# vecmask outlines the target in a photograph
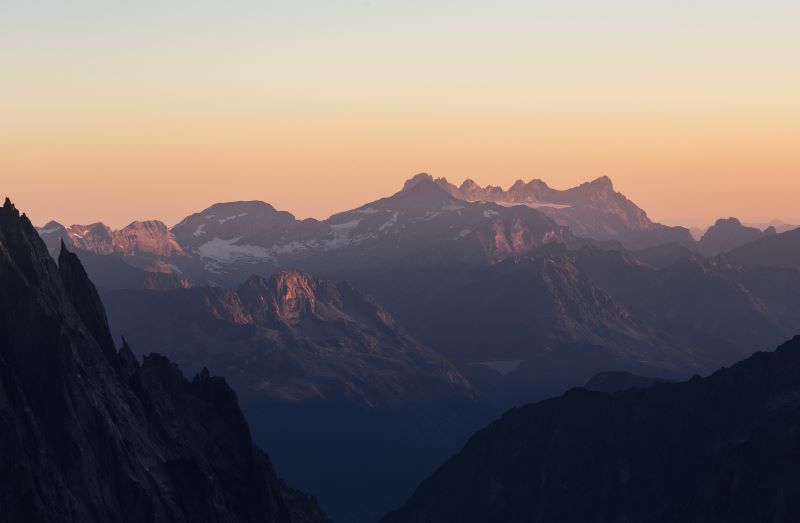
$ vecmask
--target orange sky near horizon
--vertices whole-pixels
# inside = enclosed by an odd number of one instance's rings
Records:
[[[800,225],[800,81],[798,3],[771,0],[755,5],[706,0],[691,3],[611,1],[601,7],[587,0],[464,2],[313,0],[298,2],[145,2],[127,6],[80,0],[66,6],[54,0],[32,3],[11,1],[0,6],[0,189],[39,225],[53,218],[66,224],[102,221],[119,228],[136,219],[159,219],[171,225],[217,201],[261,199],[298,216],[322,218],[398,191],[404,180],[421,171],[459,183],[465,179],[507,187],[517,180],[539,178],[560,189],[606,175],[657,222],[704,227],[720,217],[735,216],[752,223],[779,219]]]

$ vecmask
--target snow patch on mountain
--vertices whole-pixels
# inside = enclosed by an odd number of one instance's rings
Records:
[[[218,223],[222,224],[228,221],[236,219],[247,215],[247,212],[231,216],[217,220],[219,222]]]
[[[330,225],[334,236],[333,239],[326,240],[323,245],[326,249],[338,248],[343,247],[352,243],[350,236],[352,231],[358,226],[362,219],[358,219],[338,224]]]
[[[292,255],[307,252],[321,247],[320,243],[314,240],[307,240],[305,241],[293,241],[286,244],[280,245],[277,244],[273,245],[269,248],[269,252],[273,255]]]
[[[512,207],[522,205],[530,208],[537,209],[547,208],[556,209],[566,209],[574,207],[573,205],[566,205],[550,203],[534,202],[529,202],[519,203],[498,201],[497,204],[506,207]]]
[[[383,232],[396,225],[399,217],[399,212],[395,211],[392,217],[381,225],[378,229],[379,232]]]
[[[350,231],[356,227],[357,227],[361,220],[362,219],[356,219],[350,221],[338,224],[331,225],[331,229],[333,230],[335,235],[339,236],[343,235],[345,236],[349,235]]]
[[[224,266],[235,262],[258,263],[270,261],[274,260],[271,250],[260,246],[244,244],[240,245],[235,244],[241,238],[221,239],[216,237],[199,246],[197,250],[198,255],[205,261],[205,268],[211,272],[219,273]]]
[[[450,212],[460,210],[466,208],[462,205],[460,205],[453,201],[449,202],[447,202],[442,205],[442,210],[448,212]]]

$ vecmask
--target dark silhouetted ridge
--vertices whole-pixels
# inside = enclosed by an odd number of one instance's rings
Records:
[[[685,383],[662,384],[610,394],[576,389],[559,398],[509,411],[502,418],[476,434],[461,451],[418,488],[405,507],[384,519],[385,523],[555,522],[711,522],[796,521],[800,506],[800,336],[769,353],[757,353],[739,364],[702,379],[697,377]]]

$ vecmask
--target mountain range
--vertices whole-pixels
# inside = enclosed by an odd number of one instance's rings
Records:
[[[422,173],[408,180],[398,192],[323,220],[300,220],[261,201],[219,203],[188,217],[172,228],[153,222],[136,222],[118,232],[101,225],[64,227],[52,222],[38,232],[55,255],[62,240],[81,258],[107,306],[112,333],[126,336],[138,356],[156,349],[189,373],[205,368],[226,377],[238,395],[257,444],[269,449],[279,470],[292,484],[317,494],[328,511],[339,521],[372,521],[400,503],[435,466],[460,448],[470,433],[506,409],[556,395],[609,371],[647,376],[656,381],[685,379],[695,374],[705,375],[750,355],[756,346],[772,346],[800,331],[800,239],[798,232],[750,229],[735,219],[721,220],[696,242],[685,229],[655,224],[605,177],[562,192],[537,181],[519,182],[507,190],[465,182],[460,187]]]
[[[100,236],[120,239],[117,246],[73,238],[78,232],[107,227],[47,227],[39,231],[51,247],[65,233],[70,245],[94,246],[78,252],[113,310],[126,311],[111,317],[115,331],[146,332],[133,322],[141,310],[158,307],[151,302],[172,298],[137,294],[135,288],[165,290],[208,285],[235,289],[254,275],[269,279],[275,272],[298,269],[316,277],[348,284],[371,295],[416,340],[448,358],[476,389],[506,405],[559,392],[602,371],[614,369],[670,378],[708,372],[746,356],[755,342],[776,343],[800,329],[800,319],[791,294],[800,288],[800,238],[795,230],[782,233],[745,227],[736,219],[721,220],[697,242],[668,233],[670,241],[660,244],[666,231],[604,178],[564,191],[553,190],[541,181],[519,182],[507,190],[464,182],[460,187],[422,173],[408,180],[399,192],[323,220],[299,220],[262,202],[221,203],[188,217],[165,234],[166,227],[136,225]],[[583,224],[563,225],[548,209],[592,209]],[[620,226],[584,239],[571,229],[586,231],[610,220]],[[208,314],[186,300],[175,304],[186,316]],[[170,334],[171,345],[188,344],[195,333]],[[170,295],[202,296],[211,293],[208,289]],[[643,250],[624,248],[630,245],[656,244]],[[179,350],[164,343],[164,351],[175,356]],[[647,235],[648,242],[632,241],[633,235]],[[188,331],[191,323],[183,320],[177,324]],[[144,239],[143,230],[152,231],[152,239]]]
[[[680,227],[670,227],[652,222],[645,212],[622,194],[616,191],[610,178],[604,176],[565,191],[551,188],[542,180],[537,179],[526,182],[518,180],[507,190],[494,186],[481,187],[472,180],[466,180],[459,186],[453,185],[444,178],[438,178],[435,182],[456,197],[468,201],[490,201],[506,206],[522,205],[536,208],[562,225],[569,226],[574,235],[601,240],[618,240],[628,249],[641,249],[672,241],[685,244],[693,244],[690,230]]]
[[[554,190],[540,180],[518,181],[507,190],[493,186],[482,187],[469,180],[456,187],[445,179],[420,174],[407,181],[400,192],[320,221],[313,219],[302,220],[260,201],[220,203],[185,218],[171,229],[159,221],[137,221],[117,231],[101,223],[65,227],[53,220],[38,230],[52,254],[56,253],[61,239],[76,252],[123,259],[125,263],[146,272],[172,275],[153,281],[140,274],[123,285],[101,276],[103,287],[171,288],[193,284],[238,285],[254,273],[267,276],[276,269],[303,267],[315,273],[332,266],[326,273],[333,276],[355,266],[385,264],[404,265],[409,263],[442,265],[454,260],[460,263],[493,263],[524,254],[545,243],[558,242],[573,246],[590,243],[603,248],[640,252],[672,245],[707,257],[729,252],[757,239],[778,233],[772,225],[763,230],[745,226],[735,218],[721,219],[696,242],[685,228],[665,226],[651,221],[644,210],[615,190],[610,178],[602,177],[567,190]],[[103,257],[94,265],[102,265]]]

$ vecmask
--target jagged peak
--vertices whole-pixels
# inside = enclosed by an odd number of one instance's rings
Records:
[[[420,173],[409,180],[405,183],[403,189],[386,200],[393,202],[396,204],[402,201],[404,205],[409,205],[427,209],[445,202],[453,201],[455,197],[451,193],[449,189],[441,184],[436,182],[431,176],[426,173]]]
[[[123,228],[122,231],[139,229],[143,228],[150,229],[154,229],[166,232],[168,228],[165,223],[158,220],[135,220]]]
[[[406,191],[411,189],[422,183],[428,182],[433,183],[434,181],[432,176],[427,173],[422,172],[417,174],[405,182],[402,191]]]
[[[460,190],[465,191],[475,189],[480,187],[474,180],[467,178],[469,179],[464,180],[460,186],[459,187]]]
[[[9,197],[6,197],[2,209],[5,213],[11,215],[15,217],[19,217],[20,213],[12,202]]]
[[[61,223],[54,220],[50,220],[40,228],[39,229],[41,230],[66,229],[66,227],[62,224]]]
[[[62,237],[60,243],[60,250],[58,258],[58,267],[62,283],[70,300],[87,328],[101,347],[110,355],[116,352],[104,308],[96,288],[89,278],[84,267],[77,255],[69,251]]]
[[[588,185],[593,187],[605,189],[614,190],[613,182],[607,175],[603,175],[589,182],[588,181]]]
[[[87,231],[93,234],[101,233],[105,233],[109,234],[113,232],[113,229],[109,226],[102,222],[94,222],[87,225],[79,224],[74,224],[65,228],[71,232],[78,231]]]
[[[550,189],[549,185],[544,181],[542,179],[536,178],[528,182],[528,185],[531,186],[538,188],[546,189]]]

